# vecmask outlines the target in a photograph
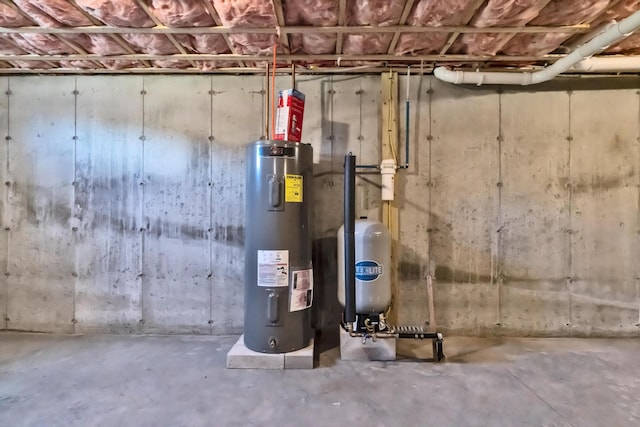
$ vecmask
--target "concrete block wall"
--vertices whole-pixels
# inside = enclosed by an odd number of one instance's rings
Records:
[[[225,334],[241,332],[243,303],[244,145],[265,135],[263,79],[252,76],[0,77],[0,133],[6,137],[0,153],[1,198],[0,263],[0,327],[7,329],[59,332],[171,333]],[[398,174],[401,240],[399,311],[401,324],[423,324],[428,319],[426,279],[433,276],[437,327],[449,333],[528,335],[640,335],[640,97],[635,89],[515,91],[453,87],[427,76],[411,78],[411,168]],[[309,76],[299,80],[299,88],[308,95],[303,135],[314,145],[314,245],[319,304],[324,308],[317,318],[320,324],[334,324],[340,310],[335,301],[335,235],[341,223],[343,154],[352,151],[361,163],[378,163],[380,146],[379,76]],[[357,181],[358,214],[378,218],[379,177],[375,174],[361,174]],[[405,78],[400,79],[400,118],[404,117]],[[288,87],[288,78],[278,78],[277,87]]]

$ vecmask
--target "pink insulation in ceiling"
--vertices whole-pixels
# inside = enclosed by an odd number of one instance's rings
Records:
[[[619,54],[640,54],[640,33],[636,33],[631,35],[617,44],[610,48],[606,53]]]
[[[593,20],[592,25],[594,27],[601,25],[605,23],[614,21],[618,21],[625,18],[629,16],[636,11],[640,10],[640,0],[623,0],[610,8]]]
[[[100,63],[104,65],[106,68],[114,70],[132,68],[147,68],[139,61],[117,60],[101,60]]]
[[[0,3],[0,26],[7,27],[16,27],[27,26],[32,25],[32,22],[26,18],[15,8],[3,3]]]
[[[191,65],[188,61],[176,60],[156,60],[158,61],[153,61],[153,65],[156,67],[161,68],[173,68],[182,69],[191,67]]]
[[[67,61],[60,61],[60,66],[64,68],[75,69],[96,69],[96,63],[101,65],[106,68],[112,70],[122,69],[126,68],[143,67],[141,63],[137,61],[124,61],[104,60],[100,61],[78,60],[71,60]]]
[[[58,55],[65,54],[75,54],[76,52],[69,46],[56,37],[48,34],[11,34],[10,37],[18,46],[29,53]]]
[[[640,9],[640,0],[623,0],[612,8],[608,10],[597,18],[593,23],[594,27],[598,25],[604,25],[607,23],[614,21],[619,21],[629,16]],[[620,54],[640,54],[640,33],[635,33],[608,49],[605,53]]]
[[[405,2],[401,0],[352,0],[347,3],[347,25],[354,26],[362,26],[366,25],[377,26],[389,26],[398,24],[400,19]],[[392,33],[368,33],[366,34],[348,34],[344,36],[343,53],[348,54],[360,54],[367,53],[371,54],[382,53],[386,53],[389,45],[393,37]]]
[[[127,42],[133,46],[135,50],[149,54],[162,55],[176,54],[179,53],[178,49],[171,43],[167,37],[151,34],[122,34],[122,36]]]
[[[75,0],[80,7],[93,16],[103,22],[109,25],[123,27],[142,27],[146,28],[155,26],[154,22],[136,2],[135,0]],[[122,36],[136,51],[149,54],[158,54],[163,55],[180,53],[177,49],[166,36],[154,34],[122,34]]]
[[[25,69],[50,69],[59,68],[58,64],[54,62],[36,61],[30,61],[14,60],[9,62],[15,66],[15,67]]]
[[[76,69],[92,69],[96,68],[96,63],[86,60],[71,60],[67,61],[60,61],[60,63],[61,67],[65,68]]]
[[[165,25],[172,27],[191,27],[216,26],[215,22],[206,9],[203,2],[199,0],[153,0],[151,4],[151,9],[155,16]],[[211,34],[187,35],[183,34],[174,36],[179,43],[189,52],[208,54],[229,53],[229,48],[223,36],[218,34]],[[171,64],[179,68],[185,68],[185,64],[172,62]]]
[[[414,6],[407,19],[407,24],[414,26],[454,26],[467,24],[465,18],[470,14],[477,5],[477,0],[419,0]],[[425,54],[436,53],[440,51],[445,44],[448,37],[447,33],[425,33],[419,34],[405,33],[400,36],[398,44],[395,50],[396,54],[414,53]]]
[[[74,0],[80,7],[99,20],[112,26],[121,27],[153,27],[154,23],[140,6],[133,0]]]
[[[92,25],[91,21],[86,17],[77,9],[71,5],[65,0],[14,0],[14,3],[17,5],[35,21],[41,26],[54,27],[63,25],[70,26],[85,26]]]
[[[485,6],[481,9],[471,21],[471,25],[482,28],[494,26],[521,26],[526,24],[536,17],[540,11],[548,2],[548,0],[489,0]],[[460,36],[451,48],[451,52],[456,53],[475,55],[495,55],[511,37],[511,34],[484,33],[468,33]]]
[[[295,26],[334,26],[338,24],[338,0],[284,0],[283,5],[286,25]],[[335,52],[337,38],[335,34],[295,33],[290,35],[290,45],[292,53],[304,52],[310,54],[326,54]]]
[[[124,54],[128,53],[109,36],[97,34],[81,34],[67,35],[59,37],[45,34],[12,34],[13,40],[27,52],[45,54],[75,54],[79,52],[71,46],[75,46],[87,52],[102,55]],[[89,26],[93,23],[77,9],[65,1],[57,0],[16,0],[15,2],[22,10],[26,14],[38,24],[44,27],[79,26]],[[61,66],[76,68],[95,68],[96,64],[90,61],[62,61]]]
[[[230,52],[228,45],[224,38],[220,35],[193,35],[192,38],[192,43],[194,50],[200,53],[208,53],[212,54],[221,53],[226,53]]]
[[[529,22],[529,25],[547,26],[573,25],[590,22],[604,11],[610,3],[610,0],[552,0],[539,14],[536,18]],[[572,34],[560,33],[547,33],[545,34],[518,34],[512,38],[502,51],[508,55],[544,55],[559,47],[562,42],[569,38]]]
[[[237,64],[236,62],[222,61],[197,61],[196,64],[199,69],[203,71],[209,71],[221,68],[227,68],[236,66]]]
[[[227,27],[256,27],[265,28],[277,26],[277,19],[273,5],[272,0],[206,0],[211,1],[221,20],[223,25]],[[279,44],[277,35],[271,34],[230,34],[228,37],[238,54],[263,54],[271,52],[274,44]]]
[[[101,35],[95,34],[88,34],[89,43],[89,47],[86,48],[86,50],[95,54],[107,56],[112,55],[127,54],[128,52],[123,48],[112,38],[108,36]]]
[[[151,0],[151,9],[160,21],[169,26],[182,27],[194,27],[211,26],[215,25],[214,21],[205,8],[202,1],[198,0]]]
[[[23,54],[26,52],[19,47],[9,39],[7,35],[1,34],[0,37],[0,53],[4,54],[13,55],[18,55]]]

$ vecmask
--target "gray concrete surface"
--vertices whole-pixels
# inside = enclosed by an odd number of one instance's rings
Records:
[[[245,346],[244,335],[241,335],[231,347],[226,355],[226,368],[232,369],[313,369],[314,365],[315,342],[312,338],[308,346],[298,350],[285,353],[264,353],[251,350]]]
[[[316,369],[291,371],[231,370],[225,368],[225,354],[238,337],[174,336],[63,336],[3,333],[0,338],[0,426],[111,426],[134,425],[174,426],[324,426],[347,425],[378,426],[618,426],[637,426],[640,422],[640,379],[637,374],[637,355],[640,350],[640,341],[632,339],[492,339],[448,338],[445,343],[448,359],[440,364],[409,359],[393,362],[345,362],[337,359],[337,349],[321,353]],[[430,354],[430,343],[416,347],[405,343],[400,347],[405,354]]]
[[[31,76],[0,78],[0,134],[4,140],[0,155],[0,316],[0,329],[52,332],[172,333],[227,334],[242,331],[244,208],[244,144],[264,135],[263,80],[253,76]],[[640,97],[635,89],[589,90],[588,79],[580,79],[580,90],[570,91],[571,81],[536,92],[537,88],[499,92],[494,88],[453,87],[427,76],[411,78],[411,169],[398,173],[401,239],[398,308],[401,323],[423,325],[428,318],[426,277],[433,276],[437,327],[446,332],[482,335],[640,336],[640,208]],[[316,317],[320,327],[336,325],[340,310],[335,299],[335,234],[341,222],[342,163],[345,152],[354,151],[361,163],[379,162],[379,76],[304,76],[298,86],[308,96],[303,135],[315,148],[314,220],[313,231],[320,312]],[[366,173],[357,179],[358,214],[378,218],[379,177]],[[404,77],[399,81],[401,137],[404,141]],[[277,86],[284,89],[291,80],[279,76]]]
[[[339,328],[339,358],[344,361],[395,361],[397,358],[397,340],[393,338],[373,340],[369,339],[363,344],[361,338],[355,338],[350,336],[343,328]]]

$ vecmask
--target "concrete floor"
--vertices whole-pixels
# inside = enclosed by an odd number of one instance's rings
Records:
[[[168,336],[59,336],[33,334],[1,333],[0,338],[0,426],[236,426],[259,425],[284,426],[541,426],[640,426],[640,379],[637,362],[640,351],[640,340],[562,339],[490,339],[448,338],[444,344],[448,360],[440,364],[412,360],[360,363],[339,361],[336,349],[321,353],[316,369],[309,371],[254,371],[225,369],[225,354],[238,337]],[[403,352],[421,354],[430,345],[403,348]]]

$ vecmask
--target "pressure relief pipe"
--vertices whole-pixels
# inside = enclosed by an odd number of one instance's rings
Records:
[[[356,164],[356,156],[349,153],[345,156],[344,171],[344,224],[345,282],[345,300],[344,322],[348,325],[352,326],[356,319],[355,292],[355,186]]]

